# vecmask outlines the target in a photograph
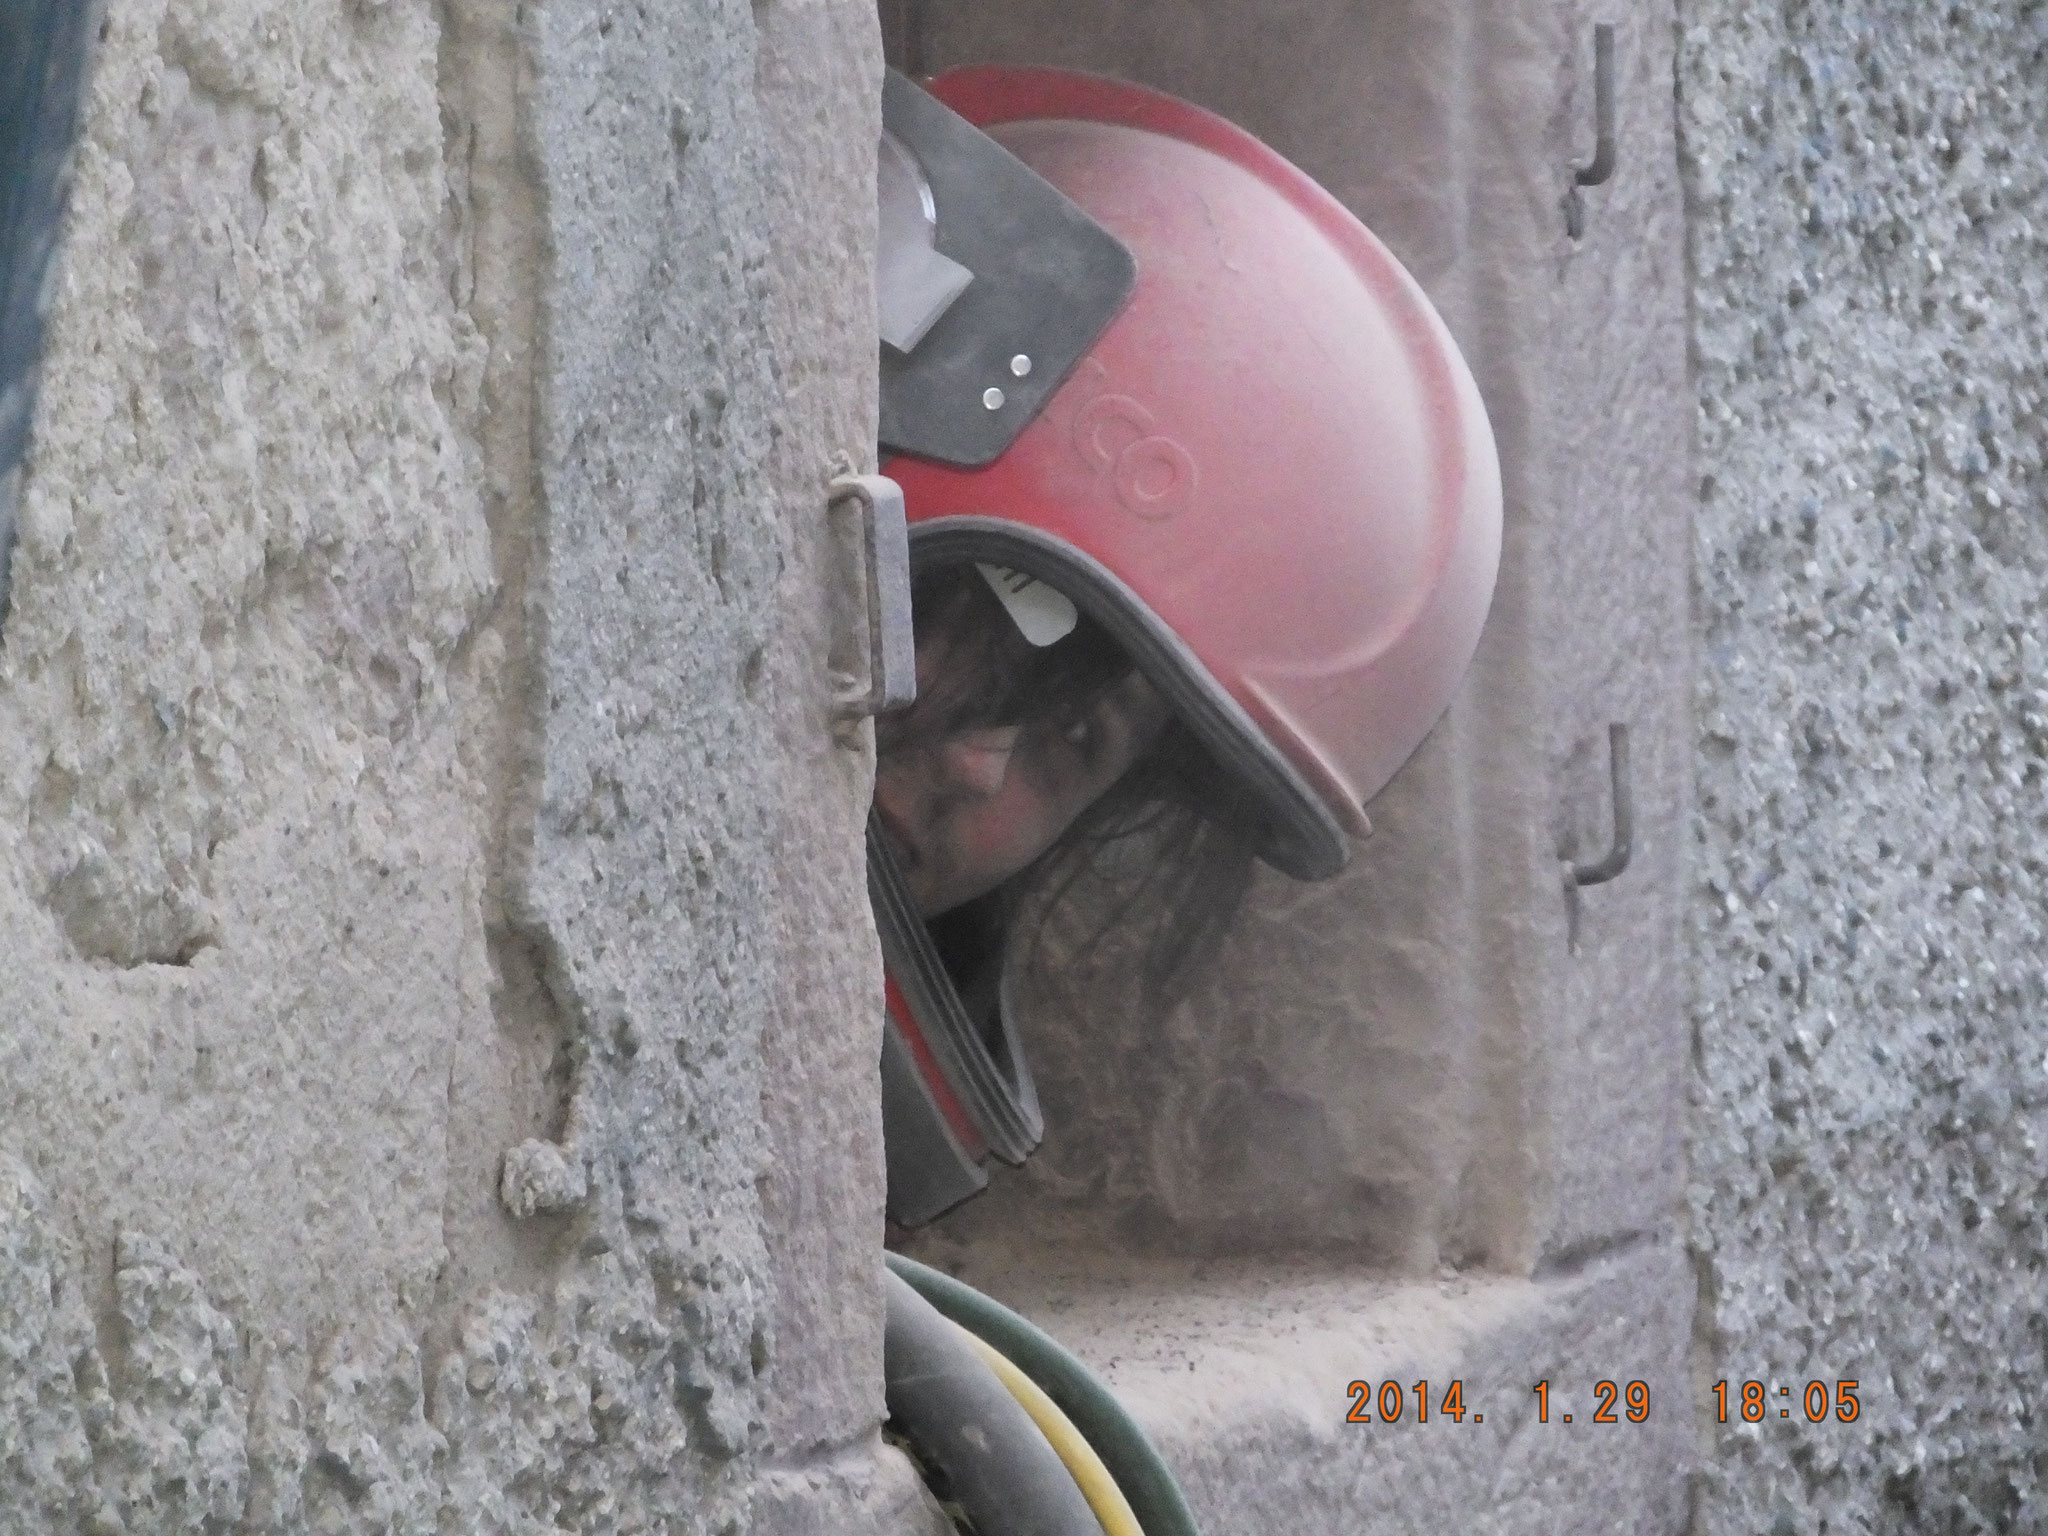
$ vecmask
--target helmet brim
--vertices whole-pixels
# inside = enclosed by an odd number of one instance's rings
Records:
[[[1106,629],[1225,772],[1252,794],[1262,813],[1264,835],[1257,851],[1262,860],[1283,873],[1306,882],[1330,878],[1348,863],[1350,843],[1323,799],[1174,631],[1105,565],[1061,539],[1010,519],[952,514],[916,523],[909,528],[911,571],[981,560],[1018,569],[1055,587]]]

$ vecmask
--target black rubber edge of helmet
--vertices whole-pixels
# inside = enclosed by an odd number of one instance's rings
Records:
[[[1343,830],[1323,800],[1190,649],[1121,579],[1092,557],[1051,535],[1006,519],[955,514],[912,525],[909,531],[911,571],[955,562],[988,561],[1024,571],[1057,588],[1108,630],[1223,768],[1252,791],[1267,815],[1267,834],[1259,857],[1281,872],[1306,882],[1329,878],[1346,866],[1350,850]]]
[[[1013,1165],[1021,1163],[1042,1140],[1043,1124],[1034,1085],[1021,1055],[1001,1061],[989,1050],[944,967],[872,812],[867,840],[868,889],[887,969],[900,987],[930,1051],[994,1154]]]

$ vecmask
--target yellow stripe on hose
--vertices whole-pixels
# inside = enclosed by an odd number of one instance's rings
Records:
[[[1022,1370],[979,1336],[961,1326],[961,1332],[1038,1427],[1068,1470],[1107,1536],[1145,1536],[1127,1500],[1097,1454],[1065,1414]]]

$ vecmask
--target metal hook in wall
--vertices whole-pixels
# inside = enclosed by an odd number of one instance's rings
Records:
[[[1577,240],[1583,236],[1585,215],[1581,188],[1603,184],[1615,171],[1618,152],[1616,139],[1614,25],[1609,22],[1595,25],[1595,110],[1596,144],[1592,162],[1574,169],[1573,184],[1565,200],[1566,227],[1570,239]]]
[[[1608,851],[1597,863],[1570,866],[1568,876],[1571,885],[1579,888],[1611,881],[1627,868],[1633,851],[1633,824],[1628,725],[1615,723],[1609,726],[1613,827],[1613,839]]]

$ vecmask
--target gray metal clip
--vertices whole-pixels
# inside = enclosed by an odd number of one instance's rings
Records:
[[[833,713],[840,718],[860,718],[908,706],[916,696],[916,674],[911,615],[907,527],[903,492],[897,483],[882,475],[841,475],[831,482],[827,508],[849,498],[860,504],[866,602],[868,670],[866,679],[855,690],[834,694]]]
[[[1616,136],[1614,24],[1600,23],[1595,25],[1595,93],[1596,145],[1592,162],[1574,169],[1574,181],[1565,201],[1567,235],[1574,240],[1581,239],[1584,229],[1584,207],[1581,188],[1603,184],[1615,171],[1618,153]]]
[[[1613,820],[1613,838],[1609,851],[1596,863],[1570,866],[1568,877],[1571,885],[1581,888],[1610,881],[1623,872],[1630,862],[1633,846],[1633,824],[1628,726],[1615,722],[1609,726]]]

